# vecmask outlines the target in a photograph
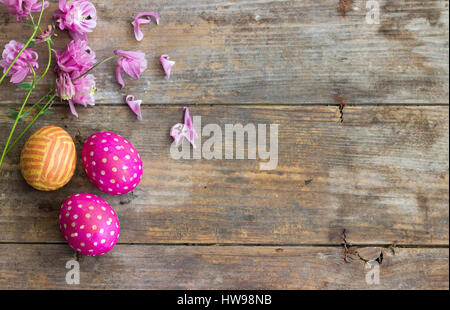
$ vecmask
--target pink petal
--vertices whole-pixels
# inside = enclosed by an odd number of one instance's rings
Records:
[[[113,54],[121,56],[117,59],[117,64],[116,77],[118,82],[124,87],[124,83],[122,77],[121,79],[120,73],[125,72],[130,76],[134,78],[139,79],[141,74],[147,69],[147,61],[143,52],[139,51],[131,51],[115,50]]]
[[[61,72],[57,78],[56,80],[57,90],[59,97],[64,100],[72,100],[75,95],[75,87],[73,83],[69,74],[65,72]]]
[[[62,12],[66,7],[66,0],[59,0],[59,8]]]
[[[131,109],[137,116],[138,120],[142,120],[142,116],[140,107],[142,102],[142,100],[135,100],[135,97],[132,95],[128,95],[126,98],[126,102]]]
[[[190,115],[188,107],[183,107],[183,109],[185,112],[184,120],[184,124],[187,128],[187,137],[186,137],[193,146],[196,147],[194,141],[198,136],[197,135],[195,131],[193,123],[191,118]]]
[[[166,75],[165,78],[168,79],[170,78],[171,72],[172,67],[176,64],[174,63],[176,62],[168,60],[171,58],[167,55],[165,54],[160,57],[160,61],[164,70]]]
[[[148,19],[150,19],[150,17],[154,17],[157,25],[159,25],[159,16],[156,12],[152,12],[150,11],[148,12],[142,12],[137,14],[136,17],[136,18],[140,18],[143,17],[148,16]]]
[[[183,137],[183,131],[184,125],[180,123],[178,123],[172,127],[171,130],[171,136],[174,140],[177,146],[178,146],[180,142],[182,137]]]
[[[141,71],[140,70],[140,64],[136,61],[122,61],[122,69],[130,76],[134,78],[139,79]]]
[[[29,71],[30,70],[26,68],[22,68],[22,69],[16,71],[11,77],[10,82],[13,83],[19,83],[23,81],[26,77]]]
[[[183,107],[184,112],[185,110],[184,120],[184,124],[179,123],[175,125],[171,128],[171,136],[174,140],[177,146],[178,146],[182,138],[183,137],[184,137],[192,144],[194,148],[196,148],[195,141],[195,139],[199,137],[198,136],[195,131],[190,115],[189,110],[187,107]]]
[[[73,40],[78,41],[86,41],[88,40],[87,35],[86,33],[81,33],[74,31],[70,31],[69,29],[69,34]]]
[[[155,12],[141,12],[136,15],[132,24],[134,26],[134,30],[135,36],[137,41],[141,41],[143,38],[143,34],[140,28],[141,23],[142,24],[147,24],[151,22],[151,16],[155,17],[156,23],[157,24],[159,24],[159,15]]]
[[[121,86],[122,89],[125,85],[125,84],[121,75],[122,71],[121,67],[119,66],[117,66],[116,71],[116,79],[117,81]]]
[[[78,117],[78,113],[77,113],[73,102],[71,101],[73,100],[69,100],[69,106],[72,114],[76,116],[77,117]]]
[[[134,29],[135,37],[137,41],[141,41],[142,40],[144,35],[143,34],[140,28],[141,23],[142,24],[145,24],[150,23],[150,20],[144,19],[140,20],[136,20],[132,22],[132,24],[134,27]]]
[[[73,82],[75,89],[75,94],[72,100],[73,102],[84,106],[91,105],[91,106],[95,104],[95,100],[94,96],[95,90],[95,78],[92,74],[88,74],[77,80]]]

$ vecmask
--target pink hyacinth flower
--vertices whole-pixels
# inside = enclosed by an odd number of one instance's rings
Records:
[[[165,72],[165,78],[168,80],[170,78],[171,72],[172,67],[176,64],[174,63],[176,62],[168,60],[171,58],[169,56],[164,54],[160,57],[160,61]]]
[[[7,76],[11,76],[10,82],[15,83],[19,83],[25,79],[27,75],[32,73],[30,66],[36,71],[39,67],[37,60],[38,60],[38,53],[34,51],[30,48],[27,48],[19,57],[9,71]],[[0,60],[0,66],[4,68],[4,73],[11,64],[20,51],[25,45],[13,40],[6,44],[2,54],[2,60]]]
[[[0,3],[4,4],[8,13],[15,15],[17,22],[21,22],[23,18],[28,17],[30,13],[35,12],[40,12],[42,8],[42,0],[0,0]],[[44,9],[48,7],[49,3],[46,1],[44,1]]]
[[[121,85],[122,89],[125,85],[125,84],[121,75],[122,71],[126,73],[130,76],[134,78],[139,79],[141,74],[146,70],[147,66],[147,61],[143,52],[139,51],[131,51],[115,50],[113,54],[120,55],[120,56],[117,62],[118,65],[116,71],[116,76],[117,82]]]
[[[198,136],[195,131],[193,123],[191,118],[190,115],[188,107],[183,107],[184,112],[185,110],[184,120],[184,124],[179,123],[173,126],[171,130],[171,135],[175,142],[177,146],[178,146],[181,141],[182,138],[184,137],[192,144],[194,148],[196,148],[195,141],[198,137]]]
[[[92,32],[96,25],[96,21],[97,19],[95,6],[89,0],[75,0],[69,1],[63,0],[59,0],[59,9],[56,10],[53,17],[61,30],[68,30],[71,37],[75,40],[87,40],[86,32]]]
[[[134,30],[135,36],[137,41],[141,41],[143,38],[143,34],[140,28],[141,23],[142,24],[147,24],[151,22],[151,18],[152,16],[155,18],[157,26],[159,23],[159,16],[157,13],[153,12],[142,12],[138,14],[134,17],[134,21],[132,23]]]
[[[72,40],[66,47],[66,49],[62,51],[60,50],[56,50],[55,53],[57,65],[55,71],[59,72],[63,72],[70,73],[75,72],[80,75],[84,73],[92,67],[96,63],[95,54],[89,47],[86,41],[76,40],[78,41]]]
[[[142,100],[135,100],[135,97],[132,95],[128,95],[126,98],[126,102],[132,111],[137,115],[137,119],[140,120],[142,120],[142,116],[140,107],[142,103]]]

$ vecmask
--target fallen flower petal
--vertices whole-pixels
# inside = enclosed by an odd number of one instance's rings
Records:
[[[132,22],[133,28],[134,26],[134,31],[135,37],[137,41],[141,41],[142,40],[144,35],[143,34],[140,28],[141,23],[142,24],[146,24],[150,23],[150,20],[146,19],[137,19],[139,20],[134,19],[136,20]]]
[[[132,95],[128,95],[126,98],[126,102],[132,111],[137,115],[137,119],[140,120],[142,120],[142,116],[140,107],[142,103],[142,100],[135,100],[135,97]]]
[[[97,19],[95,6],[89,0],[72,0],[74,1],[59,0],[59,8],[54,13],[53,19],[54,19],[61,30],[68,30],[69,33],[74,40],[87,40],[86,32],[92,32],[96,25],[96,21]]]
[[[0,3],[4,4],[8,13],[15,15],[17,22],[21,22],[23,18],[28,17],[30,13],[35,12],[40,12],[42,8],[42,0],[0,0]],[[46,9],[49,5],[48,1],[44,1],[44,9]]]
[[[143,38],[143,34],[140,28],[141,23],[142,24],[147,24],[151,22],[151,15],[155,18],[157,26],[159,23],[159,16],[157,13],[153,12],[140,12],[142,13],[138,13],[134,18],[134,20],[132,23],[134,30],[135,36],[137,41],[141,41]]]
[[[184,136],[183,133],[184,125],[180,123],[176,123],[171,129],[171,136],[174,140],[177,146],[178,146],[180,142],[182,137]]]
[[[121,75],[122,71],[126,73],[130,76],[134,78],[139,79],[141,74],[147,69],[147,61],[143,52],[139,51],[131,51],[115,50],[113,54],[120,55],[120,56],[117,62],[118,65],[116,71],[116,76],[117,82],[121,85],[122,89],[125,85],[125,84]]]
[[[160,57],[160,61],[164,70],[166,75],[165,78],[168,80],[170,78],[171,72],[172,67],[176,64],[174,63],[176,62],[169,60],[171,58],[167,55],[165,54]]]
[[[24,80],[27,76],[32,73],[31,66],[35,71],[39,69],[38,61],[38,54],[30,48],[26,48],[14,64],[8,73],[8,76],[11,76],[10,82],[15,83],[19,83]],[[0,61],[0,66],[4,68],[4,73],[11,64],[20,51],[25,45],[21,43],[13,40],[6,44],[2,54],[2,58]]]
[[[72,100],[69,100],[69,107],[71,112],[74,116],[78,117],[78,114],[75,108],[74,104]]]
[[[194,141],[198,136],[197,135],[195,131],[194,127],[189,111],[188,107],[183,107],[183,109],[185,112],[184,120],[184,124],[187,128],[187,134],[188,134],[187,138],[189,141],[194,147],[195,148],[196,147]]]
[[[121,86],[122,89],[125,85],[125,84],[121,75],[121,74],[123,71],[121,67],[119,66],[117,66],[116,71],[116,79],[117,81]]]
[[[183,107],[184,112],[185,110],[184,120],[184,124],[179,123],[175,125],[171,128],[171,136],[174,140],[177,146],[178,146],[182,138],[183,137],[184,137],[192,144],[194,148],[196,148],[195,141],[198,137],[198,136],[195,131],[188,107]]]

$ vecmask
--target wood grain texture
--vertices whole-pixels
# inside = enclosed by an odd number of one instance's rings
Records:
[[[95,72],[97,79],[97,103],[122,103],[124,95],[131,93],[148,104],[187,103],[191,104],[238,103],[297,104],[334,103],[334,96],[341,95],[350,103],[411,103],[418,104],[441,103],[448,104],[449,67],[448,30],[448,0],[380,0],[380,24],[367,24],[365,1],[355,0],[344,17],[340,13],[338,0],[281,0],[277,1],[255,0],[220,1],[216,0],[172,0],[132,1],[112,0],[107,2],[94,0],[98,14],[98,26],[89,36],[90,44],[100,59],[110,56],[114,49],[134,50],[139,49],[146,53],[150,66],[140,80],[127,81],[127,87],[121,91],[114,77],[115,65],[111,62]],[[0,13],[0,47],[12,39],[25,41],[30,29],[19,24],[1,8]],[[161,25],[143,25],[144,41],[135,41],[131,23],[136,12],[154,10],[161,14]],[[23,91],[4,83],[0,87],[0,104],[16,103],[24,97]],[[158,57],[164,53],[169,54],[176,63],[171,80],[166,82]],[[68,39],[66,34],[60,32],[56,48],[63,48]],[[44,24],[48,23],[57,2],[52,1],[51,7],[47,10]],[[46,59],[45,46],[37,47],[41,55],[42,68]],[[45,92],[47,82],[43,82],[40,92]]]
[[[44,245],[10,245],[0,244],[0,289],[30,289],[445,289],[449,289],[448,249],[396,249],[395,256],[388,250],[383,251],[384,256],[380,266],[380,285],[368,285],[365,280],[366,274],[369,270],[361,260],[345,263],[342,257],[342,249],[334,247],[249,247],[149,246],[118,245],[112,252],[100,257],[80,257],[80,285],[66,285],[65,278],[67,271],[66,262],[76,257],[67,245],[52,244]]]
[[[93,1],[97,8],[98,24],[89,41],[99,60],[111,55],[114,49],[139,50],[146,52],[149,67],[140,80],[126,79],[127,86],[121,90],[114,79],[115,63],[108,63],[95,71],[97,85],[96,108],[77,107],[80,117],[74,119],[65,103],[57,103],[52,115],[41,118],[30,133],[45,125],[61,126],[74,137],[79,159],[83,141],[93,132],[108,130],[124,135],[139,150],[144,163],[143,181],[134,192],[119,197],[102,194],[87,180],[79,161],[75,175],[68,185],[55,192],[39,192],[28,186],[20,174],[19,156],[26,138],[9,154],[0,173],[0,289],[389,289],[449,289],[449,113],[448,109],[449,81],[449,0],[380,0],[380,24],[369,25],[366,21],[366,0],[355,0],[341,12],[338,0],[187,0]],[[260,171],[259,160],[173,160],[170,155],[170,127],[184,118],[180,107],[189,103],[192,115],[202,115],[202,124],[218,124],[224,132],[224,124],[279,124],[279,161],[276,170]],[[59,206],[70,195],[83,190],[105,198],[118,213],[121,225],[121,237],[113,251],[101,257],[78,257],[64,241],[58,227]],[[7,116],[7,107],[16,108],[25,96],[24,91],[5,81],[0,87],[0,147],[4,144],[12,122]],[[26,41],[30,29],[16,22],[0,5],[0,47],[11,40]],[[134,38],[131,23],[136,12],[155,10],[161,15],[161,25],[143,25],[144,40],[138,43]],[[66,284],[66,262],[71,259],[79,260],[81,269],[81,285],[73,287]],[[364,260],[381,260],[379,285],[368,285],[364,279],[367,271]],[[123,101],[129,93],[144,101],[143,121],[139,122]],[[159,60],[160,54],[169,54],[176,63],[171,80],[166,81]],[[53,72],[32,95],[30,103],[46,92],[54,77]],[[55,49],[62,49],[69,40],[66,33],[58,31]],[[48,24],[58,1],[50,0],[51,6],[45,13],[43,26]],[[45,46],[37,45],[42,69],[47,59]],[[343,230],[349,251],[343,252]],[[393,243],[401,246],[385,248]]]
[[[98,106],[89,109],[79,108],[80,119],[71,117],[67,107],[56,107],[53,115],[42,118],[34,129],[49,124],[62,126],[75,138],[78,154],[82,151],[80,142],[96,131],[111,130],[128,138],[140,152],[144,165],[143,181],[133,193],[118,197],[100,193],[87,179],[79,163],[74,178],[63,189],[50,193],[38,192],[27,186],[20,173],[18,156],[24,141],[8,156],[0,175],[0,241],[17,242],[63,242],[57,223],[60,205],[71,194],[84,191],[99,195],[107,200],[119,215],[122,231],[119,243],[195,243],[284,244],[340,244],[342,230],[346,229],[349,242],[364,244],[407,244],[448,245],[449,158],[448,135],[449,112],[447,107],[348,107],[344,108],[343,123],[339,122],[338,107],[236,106],[191,107],[191,116],[202,116],[202,124],[215,123],[222,127],[227,123],[279,124],[279,164],[274,171],[260,171],[258,160],[175,160],[170,157],[170,127],[183,119],[182,107],[146,106],[143,110],[144,121],[139,123],[126,105],[118,106]],[[0,132],[7,132],[11,124],[4,108],[0,112]],[[5,142],[5,133],[0,137],[0,146]]]

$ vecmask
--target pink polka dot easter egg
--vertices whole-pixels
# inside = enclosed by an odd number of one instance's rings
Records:
[[[61,232],[68,243],[72,248],[83,255],[98,256],[109,252],[115,245],[118,239],[120,232],[120,226],[117,215],[109,204],[101,198],[92,194],[86,193],[79,193],[69,197],[63,204],[60,211],[59,220]]]
[[[142,161],[137,151],[131,143],[121,136],[111,132],[98,132],[91,135],[84,144],[82,151],[82,164],[87,175],[93,184],[100,190],[106,193],[114,195],[120,195],[125,194],[135,189],[140,182],[143,170]]]

